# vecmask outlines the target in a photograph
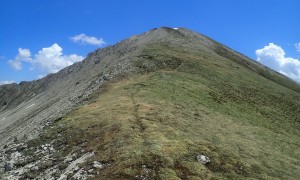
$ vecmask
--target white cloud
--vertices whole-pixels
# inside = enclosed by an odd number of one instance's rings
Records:
[[[9,63],[13,68],[17,70],[21,70],[22,69],[22,65],[21,61],[15,60],[9,60]]]
[[[15,81],[0,81],[0,85],[9,84],[15,83]]]
[[[271,43],[268,43],[270,44],[261,49],[256,50],[255,52],[257,57],[257,61],[258,61],[267,66],[281,73],[298,82],[300,82],[300,60],[298,59],[293,58],[289,57],[285,57],[285,51],[279,46],[275,44]]]
[[[300,52],[300,42],[298,43],[295,44],[296,51]]]
[[[91,37],[86,35],[82,33],[82,34],[77,35],[70,38],[73,42],[78,43],[84,44],[95,45],[101,46],[105,44],[105,41],[101,38],[99,39],[95,37]]]
[[[31,62],[32,60],[30,56],[31,56],[31,53],[29,49],[27,49],[19,48],[18,50],[18,54],[15,58],[14,60],[9,60],[9,64],[15,69],[18,70],[22,69],[22,61],[27,62]]]
[[[25,49],[19,48],[19,52],[15,59],[13,60],[9,60],[9,64],[14,68],[18,70],[22,69],[22,64],[25,63],[29,63],[31,66],[30,70],[38,70],[45,74],[51,73],[55,73],[64,68],[71,65],[76,62],[78,62],[84,59],[84,57],[75,54],[69,55],[63,55],[63,49],[56,43],[51,46],[46,48],[42,48],[39,52],[32,57],[30,52],[29,49]]]
[[[20,48],[18,49],[19,53],[16,58],[16,59],[21,60],[27,61],[31,61],[31,57],[30,59],[31,53],[29,49],[24,49]]]
[[[76,62],[78,62],[84,59],[84,57],[76,55],[77,54],[67,55],[63,55],[62,50],[63,50],[59,45],[55,43],[51,47],[43,48],[35,56],[32,62],[33,67],[34,69],[36,68],[42,71],[42,72],[51,73],[55,73],[64,68],[65,67],[69,66]]]

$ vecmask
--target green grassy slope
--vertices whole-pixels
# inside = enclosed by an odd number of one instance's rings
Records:
[[[96,160],[108,165],[102,169],[98,169],[94,179],[225,179],[296,179],[300,177],[300,93],[275,83],[235,62],[212,53],[200,52],[191,52],[174,47],[168,47],[164,45],[151,45],[144,49],[144,54],[134,60],[139,73],[123,76],[109,83],[99,92],[90,98],[90,103],[73,111],[63,118],[58,120],[37,139],[31,141],[29,147],[39,146],[41,143],[54,142],[55,148],[62,150],[54,158],[56,164],[62,164],[60,157],[73,152],[80,154],[82,149],[86,151],[93,151],[97,154],[81,166],[88,170],[92,162]],[[212,160],[209,164],[203,165],[196,160],[197,154],[204,154]]]

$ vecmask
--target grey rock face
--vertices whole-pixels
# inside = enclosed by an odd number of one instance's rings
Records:
[[[0,86],[0,147],[2,147],[14,137],[23,137],[26,133],[30,139],[35,134],[36,134],[48,123],[62,116],[71,110],[75,106],[85,102],[88,98],[88,96],[97,90],[107,81],[123,73],[128,73],[134,70],[132,67],[132,63],[129,57],[134,57],[137,52],[129,49],[125,50],[123,46],[132,47],[127,43],[108,47],[104,49],[100,49],[88,55],[83,61],[66,68],[55,74],[51,74],[44,78],[36,81],[28,82],[23,82],[19,84],[6,85]]]

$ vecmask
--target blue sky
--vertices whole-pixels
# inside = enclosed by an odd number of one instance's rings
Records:
[[[142,1],[134,0],[120,1],[112,0],[108,1],[88,0],[0,0],[0,84],[14,82],[27,81],[37,79],[73,63],[81,60],[90,52],[98,48],[102,48],[134,35],[144,32],[156,27],[166,26],[173,27],[184,27],[206,35],[252,58],[261,62],[299,82],[300,82],[300,25],[300,0],[211,0],[164,0],[148,0]]]

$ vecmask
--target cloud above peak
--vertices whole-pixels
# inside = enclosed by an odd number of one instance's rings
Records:
[[[55,73],[64,68],[76,62],[78,62],[84,59],[84,57],[75,54],[67,55],[63,55],[63,49],[56,43],[53,44],[53,45],[49,47],[43,48],[36,54],[32,56],[29,49],[25,49],[19,48],[18,50],[18,54],[15,58],[14,60],[9,60],[9,64],[15,69],[17,70],[21,70],[24,63],[30,64],[30,69],[33,70],[37,70],[44,74]]]
[[[285,51],[279,46],[273,43],[268,43],[270,44],[261,49],[256,50],[255,52],[257,57],[257,61],[258,61],[274,70],[279,72],[294,80],[298,82],[300,82],[300,60],[295,58],[287,57],[285,55]]]
[[[70,38],[73,42],[83,44],[102,46],[106,43],[105,42],[102,38],[99,38],[88,36],[82,33],[83,34],[76,35]]]

